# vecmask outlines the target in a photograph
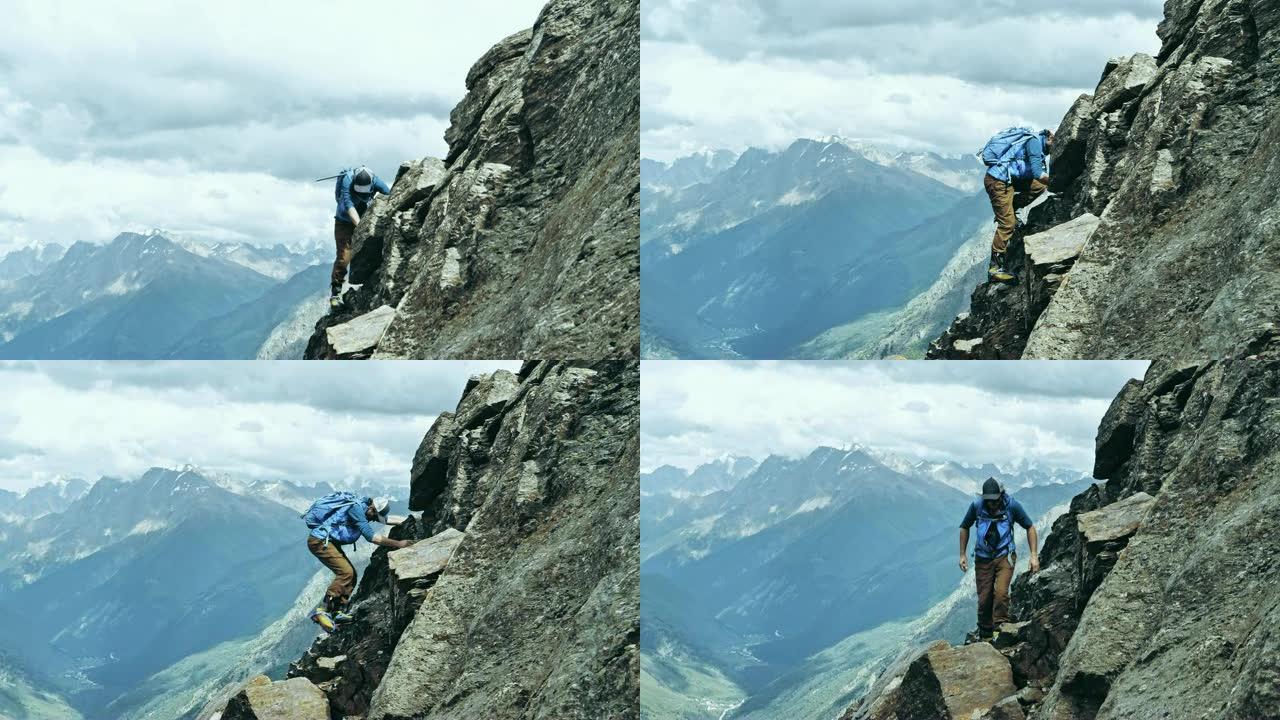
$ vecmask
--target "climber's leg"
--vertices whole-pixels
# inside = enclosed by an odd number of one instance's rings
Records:
[[[351,245],[355,229],[353,224],[340,221],[335,219],[334,224],[335,250],[335,258],[331,275],[331,296],[339,296],[347,274],[347,270],[350,263],[352,250]]]

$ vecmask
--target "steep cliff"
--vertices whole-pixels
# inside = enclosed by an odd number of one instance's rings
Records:
[[[531,29],[499,42],[473,66],[466,80],[468,93],[452,112],[446,159],[425,158],[402,165],[389,197],[379,197],[357,230],[349,281],[362,287],[348,291],[345,310],[322,318],[307,348],[307,357],[450,358],[639,357],[639,0],[551,0]],[[335,346],[330,327],[353,324]]]
[[[1094,94],[1080,96],[1061,122],[1052,150],[1051,199],[1032,211],[1011,258],[1021,270],[1019,281],[1009,287],[982,283],[973,294],[972,308],[930,347],[930,358],[1200,358],[1280,353],[1280,234],[1277,229],[1280,199],[1264,185],[1280,168],[1280,5],[1262,0],[1168,0],[1158,32],[1163,44],[1157,58],[1141,54],[1109,61]]]
[[[1102,481],[1075,498],[1043,543],[1041,572],[1017,577],[1012,592],[1015,623],[1005,624],[993,646],[999,656],[982,650],[987,672],[959,674],[946,662],[959,650],[940,643],[908,657],[884,676],[870,695],[846,713],[848,718],[969,717],[1057,720],[1140,718],[1280,718],[1280,567],[1272,560],[1280,544],[1270,531],[1280,520],[1280,363],[1238,359],[1201,365],[1155,364],[1142,382],[1132,381],[1116,399],[1101,423],[1096,443],[1095,476]],[[930,713],[909,714],[925,706]]]
[[[634,718],[638,716],[639,654],[639,584],[638,363],[614,360],[590,365],[542,362],[526,364],[518,375],[503,371],[471,380],[455,412],[441,414],[425,437],[413,461],[410,506],[415,516],[392,530],[391,537],[415,540],[412,546],[391,552],[378,548],[361,579],[353,602],[355,621],[320,639],[289,671],[290,681],[246,688],[227,711],[299,693],[312,694],[307,682],[326,698],[329,717],[398,718]],[[271,715],[294,720],[303,716]]]

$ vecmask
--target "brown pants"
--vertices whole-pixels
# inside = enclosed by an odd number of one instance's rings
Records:
[[[975,558],[975,573],[978,601],[978,626],[981,635],[990,635],[995,626],[1009,621],[1009,589],[1017,556],[1007,555],[986,563]]]
[[[347,274],[347,270],[351,260],[352,250],[352,240],[355,230],[355,225],[335,219],[334,224],[334,233],[336,249],[336,253],[331,276],[331,289],[333,294],[340,292]]]
[[[990,199],[997,227],[992,241],[992,250],[997,253],[1004,253],[1015,231],[1016,225],[1016,211],[1026,207],[1046,190],[1047,185],[1037,179],[1027,180],[1016,180],[1012,183],[1005,183],[987,174],[984,178],[984,186]]]
[[[325,597],[325,607],[332,611],[346,606],[356,586],[357,574],[354,567],[338,544],[308,536],[307,545],[310,552],[318,558],[321,563],[334,572],[335,577],[327,589]]]

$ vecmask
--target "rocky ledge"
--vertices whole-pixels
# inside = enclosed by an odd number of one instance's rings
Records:
[[[1052,153],[1051,199],[1030,212],[1014,265],[1024,270],[1012,286],[980,285],[973,294],[971,310],[930,346],[928,357],[937,359],[998,358],[1160,358],[1191,359],[1280,355],[1280,238],[1274,219],[1280,209],[1276,193],[1260,190],[1259,180],[1280,172],[1280,9],[1275,4],[1234,0],[1169,0],[1158,31],[1163,45],[1157,58],[1141,54],[1109,61],[1093,94],[1080,96],[1059,125]],[[1033,263],[1020,247],[1044,233],[1064,233],[1068,227],[1078,239],[1051,238],[1065,247],[1053,264]]]
[[[883,674],[867,696],[845,713],[846,720],[924,718],[1006,720],[1108,720],[1169,717],[1280,718],[1280,567],[1272,561],[1280,545],[1269,531],[1280,519],[1280,361],[1232,360],[1198,365],[1155,363],[1142,382],[1132,381],[1115,400],[1098,429],[1094,474],[1100,481],[1075,498],[1044,541],[1041,572],[1017,577],[1012,588],[1012,611],[1018,622],[1002,625],[995,641],[953,648],[943,641],[906,654]],[[968,670],[955,669],[961,659]]]
[[[389,197],[378,197],[356,231],[349,282],[344,309],[320,319],[306,349],[306,358],[638,358],[639,345],[639,0],[550,0],[531,29],[506,38],[477,61],[466,78],[467,95],[452,112],[446,159],[426,158],[402,164]]]

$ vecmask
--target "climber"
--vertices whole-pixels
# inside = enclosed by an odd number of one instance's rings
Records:
[[[1016,212],[1031,203],[1046,190],[1050,179],[1048,155],[1055,134],[1046,128],[1037,134],[1029,129],[1014,127],[1003,131],[992,137],[980,153],[986,167],[984,185],[993,209],[997,226],[993,239],[988,275],[991,281],[1008,282],[1016,279],[1006,266],[1006,253],[1009,242],[1020,225]]]
[[[386,497],[369,498],[346,492],[335,492],[316,500],[301,517],[310,529],[307,544],[309,551],[336,575],[326,591],[323,605],[315,608],[308,616],[328,632],[332,632],[337,622],[346,622],[352,619],[346,609],[356,585],[356,571],[340,545],[355,544],[362,535],[369,542],[393,549],[405,548],[412,543],[375,533],[369,523],[376,521],[388,525],[397,525],[404,519],[388,516],[389,501]]]
[[[959,566],[963,573],[968,571],[967,549],[971,526],[977,523],[977,537],[974,550],[975,568],[978,602],[978,635],[981,640],[994,640],[993,630],[1001,624],[1009,621],[1009,587],[1016,568],[1016,554],[1013,523],[1025,527],[1030,555],[1029,569],[1031,573],[1039,572],[1039,565],[1036,530],[1031,519],[1020,504],[1008,494],[1000,483],[992,477],[983,483],[981,497],[973,500],[969,506],[960,527],[960,551]]]
[[[330,305],[331,309],[338,309],[342,305],[341,293],[351,259],[352,241],[356,228],[377,191],[389,196],[390,187],[367,167],[362,167],[345,169],[336,177],[335,190],[336,210],[334,228],[336,255],[332,271]]]

